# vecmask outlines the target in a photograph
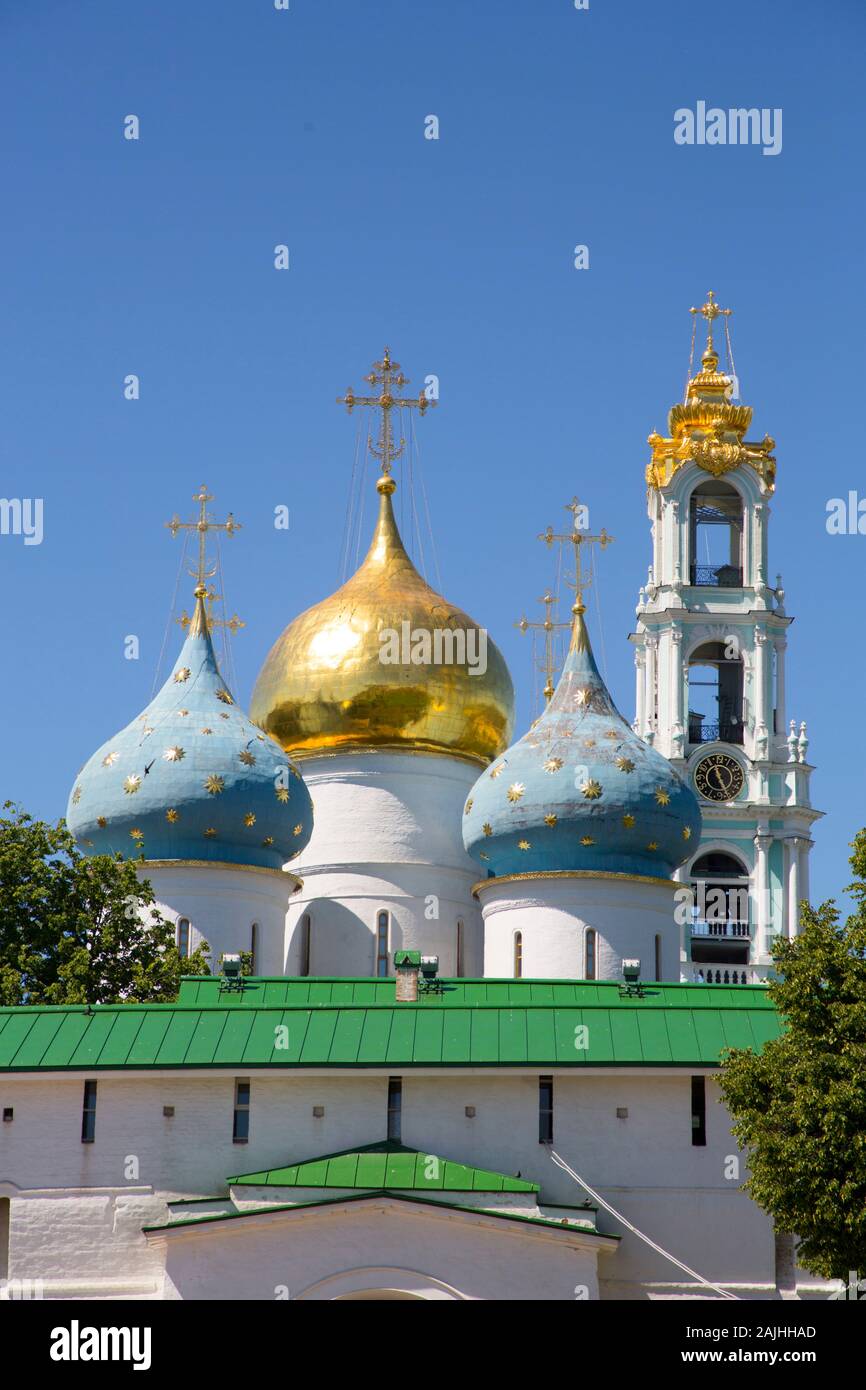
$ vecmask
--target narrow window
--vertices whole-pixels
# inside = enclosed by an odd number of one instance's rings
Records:
[[[388,977],[389,913],[383,909],[377,915],[376,960],[376,975],[379,979]]]
[[[87,1080],[84,1084],[81,1143],[93,1143],[95,1138],[96,1105],[97,1095],[97,1080]]]
[[[233,1143],[247,1143],[249,1137],[250,1103],[251,1086],[249,1080],[237,1079],[235,1085],[235,1097],[233,1123]]]
[[[659,983],[662,979],[662,939],[660,934],[655,934],[655,981]]]
[[[539,1142],[545,1144],[553,1144],[553,1076],[539,1076]]]
[[[258,923],[252,922],[250,930],[250,974],[254,977],[257,973],[257,957],[258,935]]]
[[[457,926],[456,955],[456,973],[458,977],[464,976],[464,924],[462,919],[457,919]]]
[[[301,920],[301,967],[300,974],[306,977],[310,975],[311,959],[311,914],[305,913]]]
[[[0,1198],[0,1280],[8,1279],[9,1267],[10,1234],[11,1218],[11,1203],[9,1198]]]
[[[183,917],[178,919],[177,926],[177,947],[179,955],[185,959],[189,957],[189,943],[190,923],[188,919]]]
[[[587,928],[585,935],[585,978],[588,980],[596,980],[596,931],[591,928]]]
[[[387,1139],[390,1141],[401,1142],[402,1088],[402,1077],[389,1077],[388,1084],[387,1117]]]
[[[701,1076],[692,1076],[691,1081],[691,1108],[692,1146],[706,1146],[706,1093],[705,1078]]]
[[[514,974],[514,978],[522,978],[523,964],[522,941],[522,932],[515,932],[514,937],[514,961],[513,966]]]

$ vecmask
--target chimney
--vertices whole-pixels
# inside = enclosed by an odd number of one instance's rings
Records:
[[[394,955],[394,960],[396,979],[396,986],[395,997],[397,1002],[417,1002],[419,991],[418,987],[421,962],[420,952],[414,951],[397,951]]]

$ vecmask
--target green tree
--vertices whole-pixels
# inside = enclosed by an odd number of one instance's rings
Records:
[[[744,1187],[783,1232],[796,1232],[798,1260],[808,1271],[826,1277],[847,1279],[849,1272],[866,1270],[866,829],[856,835],[850,860],[856,879],[849,889],[856,908],[843,924],[833,899],[814,909],[803,903],[799,937],[779,941],[773,954],[779,976],[768,989],[783,1019],[786,1030],[756,1053],[749,1050],[728,1051],[721,1075],[722,1097],[734,1119],[733,1134],[747,1151],[750,1174]]]
[[[186,960],[178,955],[172,926],[157,911],[151,883],[137,879],[136,863],[119,855],[82,856],[63,820],[54,825],[34,819],[7,801],[0,816],[0,1001],[1,1005],[126,1002],[172,1000],[178,995],[180,975],[209,973],[203,946]]]

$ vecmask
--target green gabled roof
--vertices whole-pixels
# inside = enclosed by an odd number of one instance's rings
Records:
[[[369,1145],[343,1151],[289,1166],[231,1177],[226,1180],[232,1185],[315,1188],[470,1192],[539,1193],[538,1185],[514,1177],[476,1168],[413,1149],[393,1141],[382,1141]]]
[[[185,979],[177,1003],[82,1006],[22,1006],[0,1009],[0,1071],[100,1070],[150,1068],[374,1068],[400,1071],[420,1067],[530,1067],[534,1069],[642,1066],[704,1067],[717,1065],[724,1047],[759,1049],[781,1031],[781,1020],[763,987],[662,984],[646,984],[642,996],[626,995],[616,983],[530,980],[444,980],[443,993],[423,996],[417,1003],[396,1003],[394,979],[248,979],[242,994],[220,994],[217,977]]]

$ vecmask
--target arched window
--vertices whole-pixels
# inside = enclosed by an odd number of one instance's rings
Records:
[[[376,977],[385,979],[388,975],[389,951],[389,912],[385,910],[380,910],[377,915],[376,948]]]
[[[311,972],[311,917],[310,913],[305,913],[301,918],[300,965],[300,976],[308,977]]]
[[[456,975],[461,978],[464,974],[464,924],[462,919],[458,919],[456,926]]]
[[[743,744],[743,666],[741,657],[723,641],[702,643],[690,656],[688,666],[689,692],[688,735],[690,744],[698,744],[718,740],[739,745]]]
[[[185,959],[189,957],[190,951],[190,924],[189,919],[182,917],[177,920],[177,930],[176,934],[177,948],[179,955]]]
[[[597,976],[597,963],[596,959],[597,951],[597,939],[596,932],[593,928],[588,928],[585,933],[585,979],[590,980],[595,980]]]
[[[720,967],[746,964],[749,958],[750,926],[750,883],[748,870],[738,858],[728,852],[715,850],[700,854],[693,863],[690,874],[694,903],[691,931],[691,958],[693,963]],[[711,982],[720,982],[712,972]]]
[[[514,933],[513,946],[513,968],[514,978],[522,978],[523,968],[523,957],[522,934],[520,931]]]
[[[741,587],[743,583],[743,500],[733,485],[720,480],[710,479],[695,486],[690,499],[690,583],[696,586],[725,587]]]
[[[250,930],[250,974],[254,976],[257,974],[257,958],[258,936],[258,923],[252,922]]]

